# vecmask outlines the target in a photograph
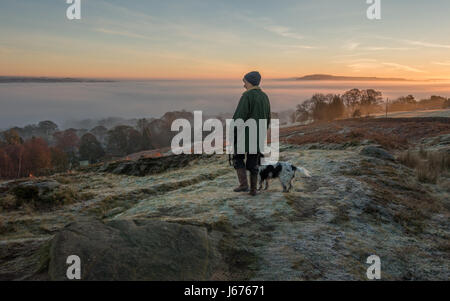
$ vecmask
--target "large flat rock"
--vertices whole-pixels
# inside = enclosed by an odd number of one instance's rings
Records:
[[[88,220],[70,224],[55,236],[50,248],[49,276],[51,280],[67,280],[66,271],[69,266],[66,262],[68,256],[73,255],[79,256],[81,261],[81,280],[205,280],[218,279],[226,271],[226,266],[218,249],[219,242],[222,235],[218,232],[208,232],[207,228],[202,227],[150,220],[117,220],[104,223],[97,220]]]

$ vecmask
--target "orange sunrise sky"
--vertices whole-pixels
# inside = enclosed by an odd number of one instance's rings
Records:
[[[98,77],[103,78],[239,78],[248,70],[259,70],[267,78],[285,78],[319,73],[352,76],[398,77],[411,79],[450,78],[450,20],[447,14],[450,10],[450,2],[445,0],[425,1],[381,1],[382,20],[370,20],[365,16],[368,5],[365,0],[263,1],[126,1],[81,0],[82,20],[67,20],[66,15],[67,4],[63,1],[46,1],[7,0],[1,2],[0,19],[0,76]]]

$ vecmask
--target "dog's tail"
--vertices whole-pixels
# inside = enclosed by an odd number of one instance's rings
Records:
[[[310,172],[306,169],[302,167],[297,167],[293,165],[292,164],[292,168],[294,171],[298,171],[298,172],[306,177],[311,177]]]

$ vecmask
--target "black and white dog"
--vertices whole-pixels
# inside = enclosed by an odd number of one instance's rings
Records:
[[[259,166],[259,189],[260,191],[265,180],[265,186],[264,190],[268,190],[269,179],[279,178],[280,181],[283,188],[283,192],[289,192],[292,187],[292,181],[295,177],[297,170],[301,174],[307,177],[311,177],[309,171],[302,167],[297,167],[289,163],[285,162],[278,162],[273,164],[268,164]]]

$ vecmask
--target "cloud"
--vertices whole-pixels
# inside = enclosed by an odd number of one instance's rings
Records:
[[[348,63],[347,67],[353,69],[353,71],[358,72],[362,69],[376,69],[386,67],[390,67],[396,70],[419,73],[426,73],[426,71],[418,69],[413,67],[392,62],[380,62],[374,59],[367,59],[361,58],[363,59],[346,60],[340,61],[336,61],[333,63]]]
[[[403,42],[404,42],[411,45],[426,47],[433,48],[441,48],[450,49],[450,45],[446,44],[440,44],[427,42],[421,41],[407,40],[403,40]]]
[[[332,56],[335,58],[348,58],[361,56],[366,54],[360,53],[353,53],[351,54],[345,54]]]
[[[361,62],[359,63],[355,63],[347,65],[350,68],[354,70],[352,71],[358,72],[362,70],[360,69],[375,69],[380,67],[380,64],[375,62]]]
[[[296,53],[300,50],[309,50],[320,49],[321,47],[309,45],[301,44],[302,45],[298,44],[299,45],[271,45],[282,51],[284,52],[282,53],[289,54]]]
[[[150,15],[142,11],[138,11],[102,0],[97,0],[104,5],[104,10],[120,16],[120,20],[98,18],[92,23],[94,30],[108,34],[142,39],[167,40],[171,38],[178,43],[186,43],[192,46],[199,45],[198,41],[208,42],[208,45],[215,44],[222,44],[239,43],[241,39],[235,32],[220,27],[204,26],[204,24],[195,20],[186,20],[175,22],[166,17],[158,15]]]
[[[395,69],[403,71],[406,71],[420,73],[425,73],[425,71],[412,67],[404,65],[403,65],[396,63],[389,62],[385,62],[381,65],[392,67]]]
[[[443,66],[450,66],[450,61],[447,61],[443,62],[432,62],[432,64]]]
[[[292,31],[290,28],[284,26],[274,25],[269,25],[264,27],[266,30],[276,34],[283,37],[296,39],[300,40],[305,38],[301,35]]]
[[[153,20],[154,17],[148,14],[143,13],[142,11],[138,11],[116,4],[114,4],[108,1],[102,0],[97,0],[91,4],[94,5],[102,5],[104,9],[114,13],[120,16],[124,16],[133,18],[138,19]]]
[[[388,37],[387,36],[375,35],[374,37],[378,39],[385,40],[393,41],[397,42],[404,43],[415,46],[425,47],[432,48],[439,48],[450,49],[450,44],[444,44],[429,42],[421,40],[400,39],[396,38]]]
[[[352,51],[356,49],[360,46],[360,43],[358,42],[348,42],[347,44],[343,45],[343,48],[347,50]]]
[[[352,71],[358,72],[362,70],[360,69],[372,69],[377,68],[380,66],[379,65],[375,59],[371,59],[361,58],[359,59],[344,59],[332,61],[332,63],[341,64],[347,64],[347,68],[348,67],[354,70]]]
[[[124,36],[132,38],[146,39],[148,38],[147,36],[134,33],[128,31],[114,30],[102,28],[96,28],[95,31],[111,35],[115,35]]]
[[[344,49],[350,51],[358,50],[359,51],[372,51],[399,50],[409,50],[412,48],[404,47],[397,47],[377,46],[366,46],[362,47],[362,44],[359,42],[348,42],[341,47]]]
[[[271,19],[267,17],[263,17],[257,16],[257,17],[244,13],[245,14],[239,13],[233,13],[232,17],[244,22],[248,23],[256,27],[261,27],[261,24],[267,24],[262,27],[267,31],[282,37],[287,38],[299,40],[303,40],[305,37],[294,30],[286,26],[280,25],[275,22]]]
[[[345,63],[349,64],[365,62],[374,62],[378,61],[375,59],[363,58],[359,58],[357,59],[345,59],[334,61],[334,63]]]
[[[403,47],[392,47],[376,46],[372,46],[370,47],[366,47],[360,48],[363,50],[372,51],[376,51],[393,50],[409,50],[413,48]]]

